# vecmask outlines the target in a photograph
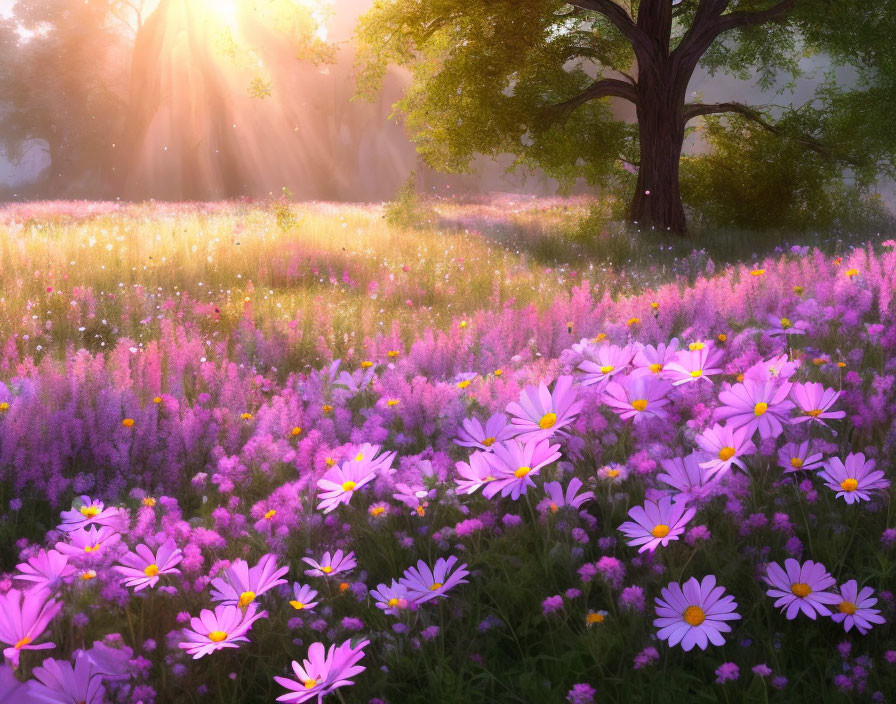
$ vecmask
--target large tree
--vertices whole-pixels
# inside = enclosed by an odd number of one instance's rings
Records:
[[[373,91],[388,64],[406,65],[413,73],[413,84],[397,106],[427,163],[446,170],[466,170],[475,154],[511,153],[561,179],[584,177],[594,184],[625,183],[627,171],[638,173],[628,217],[639,224],[683,234],[687,228],[679,181],[679,167],[689,123],[705,116],[733,114],[732,126],[749,124],[825,159],[863,184],[883,173],[893,174],[894,130],[884,129],[896,95],[896,3],[892,0],[630,0],[378,0],[359,26],[362,92]],[[775,105],[749,105],[736,101],[708,104],[689,96],[689,85],[698,67],[756,78],[765,89],[800,78],[802,58],[818,54],[830,68],[811,100],[798,104],[781,90]],[[635,119],[627,119],[610,99],[632,104]]]

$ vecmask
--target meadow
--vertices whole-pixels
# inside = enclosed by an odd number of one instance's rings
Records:
[[[570,702],[884,702],[896,698],[896,518],[892,480],[896,442],[896,241],[880,234],[752,238],[736,231],[687,239],[615,226],[593,199],[500,197],[464,202],[444,198],[376,206],[290,203],[287,199],[204,204],[51,202],[0,206],[0,603],[0,702],[177,702]]]

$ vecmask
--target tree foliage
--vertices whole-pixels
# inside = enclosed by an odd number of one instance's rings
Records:
[[[499,0],[378,0],[359,26],[361,93],[374,92],[389,63],[408,67],[414,83],[397,107],[427,164],[451,171],[467,170],[475,153],[517,155],[519,163],[543,168],[548,174],[566,182],[582,176],[591,184],[617,188],[626,181],[625,166],[646,163],[653,169],[652,144],[644,144],[644,123],[674,122],[683,140],[687,123],[701,118],[713,121],[707,128],[718,150],[700,168],[731,159],[764,159],[776,139],[787,153],[809,156],[795,159],[793,178],[825,183],[812,192],[834,192],[830,187],[847,170],[859,190],[868,190],[878,176],[895,174],[896,134],[887,127],[896,92],[896,0],[860,4],[850,0],[648,0],[625,2],[609,0],[534,0],[522,3]],[[752,79],[775,96],[771,105],[687,103],[687,85],[698,64],[715,74]],[[795,83],[806,78],[808,59],[819,58],[829,67],[809,101],[796,101]],[[634,103],[640,129],[619,110],[611,101]],[[798,197],[809,190],[793,189],[794,208],[807,207]],[[674,100],[661,104],[654,95],[669,89]],[[761,176],[761,164],[751,164],[746,170]],[[746,137],[757,140],[756,148],[746,148]]]

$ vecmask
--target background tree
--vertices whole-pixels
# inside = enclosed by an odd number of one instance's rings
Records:
[[[796,148],[828,161],[828,174],[842,174],[846,168],[859,186],[872,183],[881,173],[892,175],[896,142],[883,115],[895,95],[896,63],[892,37],[896,35],[896,2],[858,3],[848,0],[599,0],[378,0],[358,28],[362,49],[361,93],[372,93],[390,62],[412,70],[414,84],[397,107],[428,164],[454,171],[466,169],[475,153],[514,153],[522,164],[537,165],[562,181],[584,176],[591,184],[618,187],[629,181],[624,166],[638,173],[627,217],[643,225],[683,233],[687,228],[678,175],[689,122],[711,115],[734,115],[739,119],[718,129],[740,129],[745,121]],[[781,77],[794,80],[802,75],[801,58],[824,53],[832,69],[810,101],[795,105],[785,91],[780,105],[752,106],[737,102],[710,104],[688,101],[688,88],[697,66],[745,77],[756,76],[763,87],[773,87]],[[610,97],[633,104],[636,124],[619,119],[610,107]]]
[[[112,161],[115,141],[122,124],[128,50],[123,32],[109,13],[116,3],[100,0],[88,3],[63,0],[20,0],[13,6],[14,16],[0,22],[0,149],[15,162],[29,146],[38,145],[47,151],[50,162],[43,185],[45,192],[56,194],[75,194],[89,190],[95,193]]]

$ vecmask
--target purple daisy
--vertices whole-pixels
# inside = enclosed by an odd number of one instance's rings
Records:
[[[838,603],[841,599],[839,595],[825,590],[834,585],[836,581],[827,571],[823,564],[808,560],[801,565],[796,559],[788,558],[783,569],[778,563],[769,563],[765,580],[772,588],[765,593],[775,599],[774,607],[786,609],[786,619],[793,620],[801,610],[808,617],[815,620],[817,615],[828,616],[830,612],[826,605]]]
[[[8,645],[2,652],[14,667],[18,667],[20,652],[24,650],[40,650],[54,648],[55,644],[51,642],[37,644],[33,643],[43,634],[49,624],[62,608],[63,603],[49,598],[49,592],[41,589],[33,589],[23,592],[11,588],[6,594],[0,595],[0,643]]]
[[[627,515],[634,520],[625,522],[618,527],[629,539],[628,546],[641,546],[638,552],[653,551],[659,546],[666,547],[670,541],[677,540],[684,533],[686,524],[695,516],[696,510],[692,508],[687,508],[685,500],[664,496],[657,502],[646,500],[642,506],[633,506]]]
[[[679,457],[661,460],[661,466],[665,471],[657,475],[657,479],[672,487],[686,498],[702,499],[713,491],[723,476],[722,472],[714,472],[700,465],[706,456],[699,452],[694,452],[682,458]]]
[[[709,643],[718,646],[725,644],[722,634],[732,630],[727,621],[737,620],[742,617],[735,611],[737,604],[732,596],[726,595],[724,587],[716,586],[715,575],[706,575],[700,583],[693,577],[682,585],[674,581],[661,590],[661,597],[655,598],[657,619],[652,624],[659,629],[657,637],[672,646],[680,643],[684,651],[689,652],[695,645],[705,651]]]
[[[837,623],[842,623],[846,632],[850,631],[853,626],[864,636],[873,626],[872,624],[883,624],[887,621],[880,615],[880,611],[871,607],[877,603],[877,599],[873,598],[874,590],[868,586],[859,590],[856,580],[849,580],[839,588],[840,600],[837,604],[837,611],[832,614],[832,620]]]
[[[103,502],[93,499],[83,494],[74,505],[72,509],[61,513],[62,523],[56,528],[62,532],[70,532],[93,525],[99,526],[117,524],[119,520],[119,509],[112,507],[106,508]]]
[[[487,484],[497,479],[489,463],[485,452],[478,451],[471,454],[469,462],[457,461],[456,467],[459,478],[455,479],[458,494],[472,494]]]
[[[97,670],[86,651],[80,651],[76,654],[74,667],[69,661],[61,661],[50,658],[45,659],[39,667],[34,667],[33,674],[37,682],[32,683],[30,693],[34,700],[23,698],[24,701],[46,704],[103,704],[106,700],[103,684],[103,674]]]
[[[674,361],[666,365],[664,374],[675,386],[704,380],[712,384],[710,376],[722,373],[723,369],[719,366],[724,356],[724,351],[715,348],[712,342],[705,343],[701,342],[690,345],[688,350],[682,350],[677,353]]]
[[[314,609],[319,602],[315,601],[318,595],[318,591],[313,589],[308,585],[303,585],[296,582],[293,586],[293,599],[289,601],[290,606],[295,610],[300,611],[305,610],[309,611]]]
[[[845,463],[837,457],[831,457],[824,464],[824,469],[818,472],[818,476],[824,480],[827,487],[837,492],[836,497],[842,498],[849,504],[870,499],[870,491],[887,489],[891,485],[882,470],[873,471],[876,465],[875,460],[866,460],[864,453],[850,453],[847,457]]]
[[[458,430],[458,436],[454,441],[458,446],[475,448],[485,451],[489,451],[493,445],[510,439],[515,433],[514,428],[510,425],[506,416],[502,413],[497,413],[488,418],[484,426],[477,418],[467,418],[462,421],[462,428]]]
[[[814,453],[810,454],[810,443],[808,440],[801,443],[796,443],[790,442],[781,447],[778,453],[778,458],[779,466],[783,468],[785,474],[800,471],[813,470],[819,468],[822,464],[823,457],[822,453]]]
[[[640,345],[634,357],[633,364],[635,369],[632,374],[650,373],[657,376],[664,375],[666,366],[676,360],[679,344],[678,338],[673,338],[668,344],[660,343],[656,347],[649,345]]]
[[[316,508],[326,513],[330,513],[342,504],[348,504],[355,492],[374,479],[377,475],[367,460],[357,461],[348,460],[337,466],[331,467],[317,483],[317,487],[322,491],[318,496],[322,500]]]
[[[422,560],[406,570],[399,583],[406,588],[409,601],[421,604],[444,595],[451,589],[459,584],[468,582],[463,578],[469,575],[466,564],[462,564],[456,567],[458,559],[455,555],[448,558],[439,558],[432,569]]]
[[[727,420],[727,426],[733,428],[745,427],[750,438],[758,430],[762,439],[778,437],[783,431],[783,423],[787,423],[787,415],[794,405],[787,398],[793,384],[772,379],[760,382],[749,380],[734,385],[719,393],[719,401],[724,405],[716,409],[715,417],[720,420]]]
[[[557,481],[545,483],[544,487],[547,497],[539,505],[539,509],[549,510],[555,514],[560,508],[567,507],[577,510],[586,503],[594,499],[594,493],[589,491],[578,494],[584,483],[578,478],[573,476],[564,492],[562,485]]]
[[[371,590],[370,594],[375,600],[375,605],[385,613],[394,616],[398,616],[403,610],[416,605],[416,603],[410,600],[407,587],[406,587],[393,579],[390,586],[383,583],[379,584],[376,589]]]
[[[578,369],[585,372],[582,382],[582,386],[598,385],[602,389],[613,376],[625,371],[631,362],[635,352],[631,346],[620,347],[610,344],[603,344],[597,349],[593,360],[586,360],[579,365]]]

